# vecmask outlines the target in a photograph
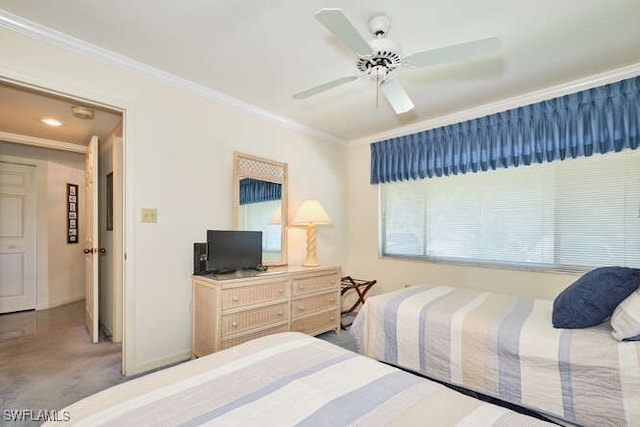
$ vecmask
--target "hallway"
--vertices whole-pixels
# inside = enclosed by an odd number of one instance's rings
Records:
[[[84,300],[47,310],[22,312],[0,315],[0,376],[2,383],[0,390],[0,405],[2,409],[19,410],[25,409],[40,410],[59,409],[75,401],[115,384],[125,381],[125,377],[121,375],[121,344],[115,344],[101,336],[99,344],[91,344],[84,322]],[[0,420],[0,424],[7,422],[3,414]],[[21,426],[28,425],[20,422]]]

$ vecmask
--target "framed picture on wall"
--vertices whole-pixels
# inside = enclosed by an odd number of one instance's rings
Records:
[[[77,215],[78,191],[78,186],[74,184],[67,183],[67,220],[67,243],[72,244],[78,243],[78,219]]]

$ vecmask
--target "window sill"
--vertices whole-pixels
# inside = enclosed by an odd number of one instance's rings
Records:
[[[513,263],[499,262],[485,262],[470,260],[462,260],[453,258],[439,257],[423,257],[398,255],[380,254],[378,259],[393,261],[403,261],[450,265],[472,267],[476,267],[492,269],[501,269],[544,273],[567,274],[581,275],[597,267],[579,266],[557,266],[542,264],[533,264],[525,265]]]

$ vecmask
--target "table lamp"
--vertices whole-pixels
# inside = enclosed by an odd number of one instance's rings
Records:
[[[332,222],[327,213],[318,200],[305,200],[298,210],[292,221],[292,225],[307,225],[306,238],[306,257],[303,266],[318,266],[316,247],[316,225],[330,224]]]

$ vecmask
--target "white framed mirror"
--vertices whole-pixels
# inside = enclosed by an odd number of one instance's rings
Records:
[[[287,164],[234,151],[233,202],[233,212],[234,230],[263,231],[262,257],[264,265],[275,266],[287,264],[287,231],[288,199]]]

